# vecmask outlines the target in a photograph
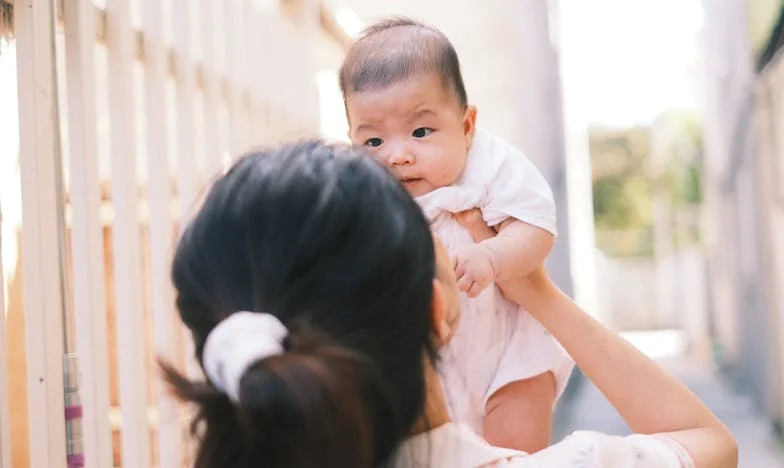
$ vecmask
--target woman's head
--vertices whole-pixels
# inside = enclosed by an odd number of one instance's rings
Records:
[[[385,169],[357,149],[307,142],[246,155],[212,187],[200,211],[186,229],[177,248],[172,271],[180,316],[192,332],[198,358],[203,361],[204,343],[217,324],[238,311],[273,314],[288,330],[282,345],[283,352],[252,364],[239,380],[236,402],[210,384],[193,384],[168,369],[167,374],[181,396],[199,405],[198,425],[202,440],[196,466],[263,466],[370,466],[384,461],[422,412],[425,390],[423,356],[435,357],[436,342],[445,336],[456,315],[452,280],[437,281],[434,247],[428,225],[415,202]]]

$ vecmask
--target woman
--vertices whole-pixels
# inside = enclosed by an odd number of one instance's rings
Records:
[[[458,467],[724,467],[736,466],[737,454],[733,437],[693,394],[641,354],[588,317],[554,287],[542,270],[518,283],[501,285],[510,299],[520,299],[565,348],[639,434],[624,438],[581,432],[535,455],[493,448],[466,429],[449,422],[445,401],[437,375],[438,351],[454,334],[459,316],[456,284],[449,259],[433,239],[420,209],[393,177],[359,149],[309,142],[247,155],[213,186],[202,208],[181,237],[172,267],[180,315],[192,333],[208,382],[192,382],[165,365],[167,377],[180,397],[199,408],[194,427],[200,438],[195,467]],[[478,236],[491,235],[467,217],[465,221]]]

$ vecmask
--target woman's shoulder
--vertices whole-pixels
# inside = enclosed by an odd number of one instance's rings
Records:
[[[468,426],[454,423],[447,423],[428,432],[411,437],[402,444],[397,453],[392,466],[396,468],[473,468],[496,466],[496,463],[513,459],[525,453],[493,447],[471,430]]]
[[[677,442],[669,437],[657,435],[649,436],[645,435],[615,436],[589,431],[580,431],[572,434],[561,442],[531,456],[520,455],[509,458],[487,467],[523,468],[567,466],[577,468],[599,467],[604,468],[694,468],[694,464],[688,452]]]
[[[677,442],[665,436],[634,435],[623,437],[588,431],[575,432],[560,442],[532,455],[512,450],[491,446],[466,426],[450,423],[423,434],[408,439],[400,449],[393,465],[396,468],[533,468],[545,467],[596,468],[695,468],[691,458],[686,450]]]

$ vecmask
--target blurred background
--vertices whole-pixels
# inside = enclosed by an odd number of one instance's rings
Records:
[[[310,136],[346,141],[346,122],[336,74],[346,48],[366,24],[388,15],[407,15],[437,26],[449,36],[460,55],[470,101],[479,107],[479,123],[522,148],[553,185],[562,234],[548,265],[558,284],[593,314],[678,375],[706,401],[740,439],[742,468],[784,466],[784,58],[784,1],[773,0],[301,0],[0,0],[0,191],[2,258],[0,307],[0,468],[67,466],[185,466],[191,446],[184,430],[188,412],[167,398],[154,370],[153,357],[159,354],[199,374],[175,315],[167,271],[174,239],[210,181],[246,148]],[[577,372],[557,409],[555,439],[580,428],[626,433],[628,428],[598,391]]]

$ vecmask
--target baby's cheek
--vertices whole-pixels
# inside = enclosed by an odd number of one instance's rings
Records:
[[[438,164],[437,168],[431,172],[438,174],[436,178],[438,186],[445,186],[453,184],[459,176],[461,172],[453,161],[445,161],[441,160]]]
[[[379,150],[376,148],[370,146],[364,145],[363,145],[365,149],[369,152],[370,156],[375,160],[379,162],[386,163],[386,162],[382,157]]]
[[[445,178],[449,180],[447,184],[453,184],[462,174],[464,170],[466,161],[464,155],[458,155],[456,156],[452,156],[445,161],[443,169],[445,174]]]

